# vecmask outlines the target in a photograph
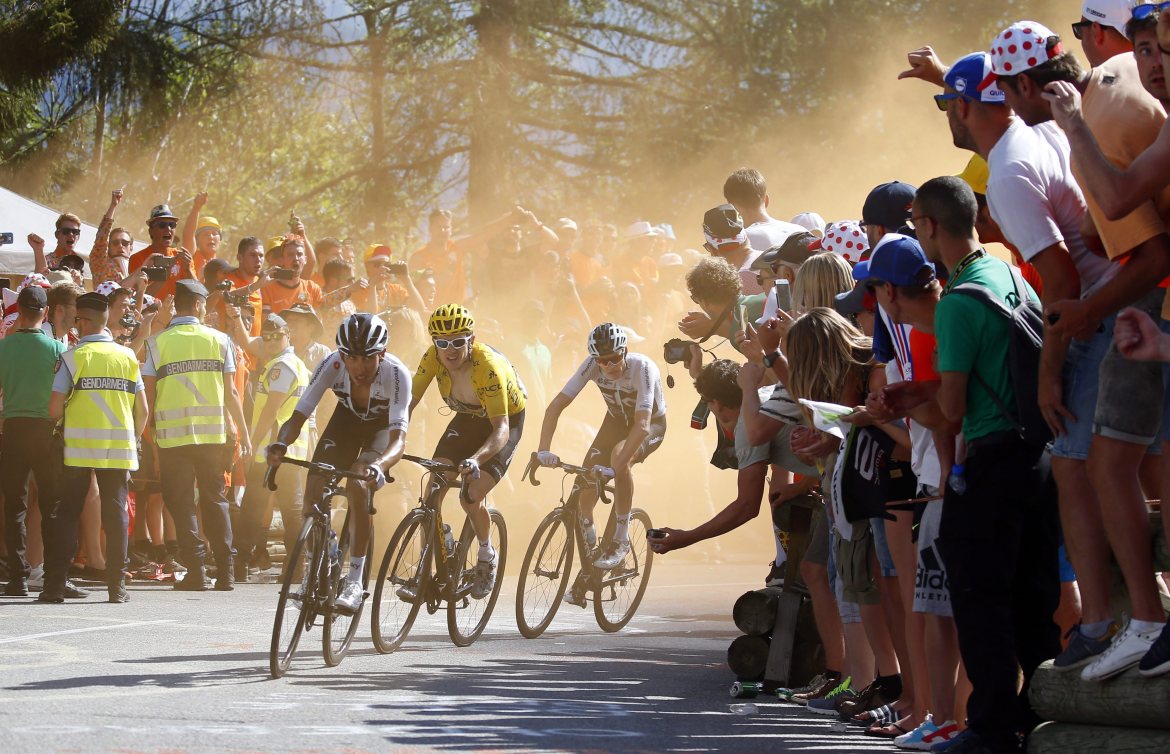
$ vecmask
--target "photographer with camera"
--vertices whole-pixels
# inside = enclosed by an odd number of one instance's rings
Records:
[[[408,306],[423,316],[428,316],[431,310],[427,307],[410,274],[408,262],[393,260],[391,247],[381,244],[372,244],[366,249],[364,260],[367,280],[356,280],[353,284],[361,287],[352,297],[359,310],[377,313],[401,306]]]
[[[182,246],[175,248],[170,245],[175,239],[178,219],[165,203],[153,207],[147,222],[151,244],[133,255],[130,259],[128,267],[130,276],[145,267],[150,283],[147,290],[153,295],[160,298],[174,294],[176,281],[194,278],[191,252]]]
[[[304,277],[307,267],[306,243],[303,237],[292,233],[281,237],[279,251],[275,252],[275,257],[278,261],[278,268],[269,271],[273,283],[264,287],[261,292],[262,304],[272,312],[279,313],[298,303],[307,303],[315,308],[321,307],[324,294],[320,286]]]

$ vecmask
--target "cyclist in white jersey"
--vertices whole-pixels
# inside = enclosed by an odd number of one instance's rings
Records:
[[[319,364],[290,419],[279,429],[277,441],[268,447],[268,464],[278,465],[327,390],[333,390],[339,404],[320,437],[312,461],[367,474],[367,482],[349,482],[347,490],[351,523],[351,562],[346,584],[336,601],[338,606],[355,612],[363,599],[362,576],[370,535],[370,518],[366,507],[367,491],[370,495],[385,485],[388,470],[398,462],[404,452],[411,392],[411,377],[404,364],[396,357],[386,352],[388,329],[378,316],[357,312],[343,321],[337,332],[337,350]],[[325,480],[322,476],[310,473],[306,482],[305,516],[320,497]]]
[[[666,430],[666,407],[658,367],[648,356],[627,352],[627,336],[621,327],[610,322],[595,327],[589,337],[589,356],[549,405],[543,421],[537,460],[542,466],[555,466],[560,459],[549,450],[561,414],[590,381],[597,384],[606,403],[607,413],[582,465],[593,470],[595,476],[614,477],[616,489],[615,500],[616,524],[613,541],[606,543],[595,559],[598,568],[613,568],[622,562],[630,550],[628,530],[633,497],[632,465],[642,461],[660,446]],[[591,516],[597,497],[593,486],[578,479],[580,489],[579,508],[588,544],[593,548],[597,538]],[[565,598],[574,604],[585,604],[571,599],[577,593],[575,589]]]

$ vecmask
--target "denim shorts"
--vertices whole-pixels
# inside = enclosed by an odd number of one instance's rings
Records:
[[[880,569],[881,576],[888,578],[897,577],[895,564],[889,546],[886,530],[886,519],[879,517],[869,519],[873,534],[875,550]]]
[[[1112,343],[1115,316],[1111,316],[1104,321],[1102,330],[1086,341],[1072,340],[1065,361],[1063,375],[1063,399],[1065,407],[1076,417],[1076,421],[1065,418],[1064,423],[1066,433],[1054,439],[1051,452],[1053,456],[1078,460],[1087,460],[1095,425],[1095,413],[1098,403],[1101,365]]]
[[[1170,391],[1167,387],[1170,368],[1160,362],[1144,362],[1125,359],[1115,348],[1111,346],[1100,367],[1100,389],[1094,417],[1094,432],[1107,438],[1135,444],[1148,445],[1169,437],[1170,423],[1166,420],[1170,413]],[[1170,323],[1160,319],[1161,304],[1165,292],[1160,288],[1135,303],[1134,307],[1149,314],[1158,322],[1163,333],[1170,332]]]

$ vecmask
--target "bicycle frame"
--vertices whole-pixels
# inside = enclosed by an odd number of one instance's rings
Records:
[[[466,499],[466,488],[461,480],[450,476],[458,473],[459,467],[426,458],[404,454],[401,459],[417,464],[424,469],[417,509],[422,509],[430,521],[433,534],[432,538],[436,545],[428,557],[433,557],[433,566],[432,573],[440,584],[439,596],[456,597],[447,593],[451,586],[449,578],[450,574],[448,565],[455,553],[448,550],[443,532],[442,505],[447,490],[457,489],[462,499]],[[438,610],[438,600],[432,600],[427,596],[428,611],[432,613]]]

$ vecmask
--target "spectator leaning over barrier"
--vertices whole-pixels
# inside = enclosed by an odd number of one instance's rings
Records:
[[[62,602],[65,575],[77,543],[78,521],[92,480],[95,476],[101,500],[101,518],[106,540],[106,578],[109,602],[123,603],[128,601],[123,572],[127,564],[129,475],[138,468],[137,437],[144,432],[148,411],[139,364],[133,352],[115,342],[106,330],[109,311],[108,297],[96,292],[82,295],[78,300],[76,321],[80,338],[76,347],[62,354],[52,385],[49,413],[52,420],[64,420],[64,471],[57,510],[53,568],[46,559],[46,584],[40,600]]]

